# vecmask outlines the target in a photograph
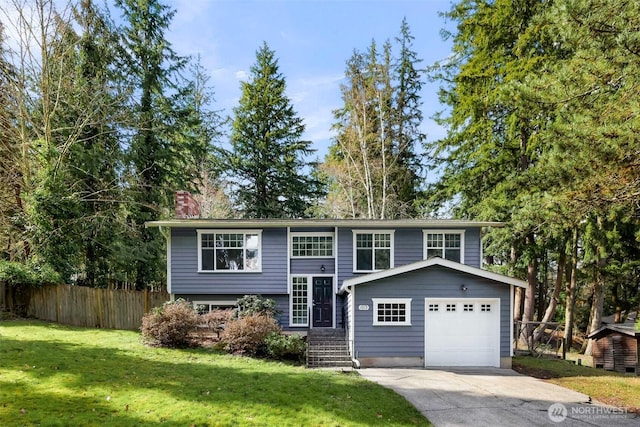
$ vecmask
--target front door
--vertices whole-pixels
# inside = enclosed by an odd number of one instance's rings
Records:
[[[313,327],[333,327],[333,285],[331,277],[313,277]]]

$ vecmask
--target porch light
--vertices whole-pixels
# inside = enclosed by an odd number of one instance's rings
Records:
[[[322,272],[324,273],[326,269],[323,263],[320,268],[321,272]]]
[[[462,284],[461,286],[460,284],[460,289],[462,292],[466,292],[468,289],[466,285]]]

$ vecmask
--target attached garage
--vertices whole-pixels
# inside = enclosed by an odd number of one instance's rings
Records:
[[[425,298],[425,367],[450,366],[500,366],[500,299],[481,299],[461,298],[443,299]]]
[[[416,367],[477,366],[510,367],[512,354],[512,312],[514,287],[526,288],[526,282],[440,258],[433,258],[420,262],[344,280],[340,289],[341,293],[346,294],[348,339],[352,356],[363,367],[412,366]]]

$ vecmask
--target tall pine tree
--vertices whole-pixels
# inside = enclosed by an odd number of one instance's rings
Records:
[[[234,116],[231,137],[231,149],[223,152],[223,166],[236,196],[235,200],[244,216],[250,218],[295,218],[308,216],[312,200],[320,190],[318,181],[310,174],[315,165],[305,159],[313,153],[311,142],[301,139],[305,129],[302,119],[297,116],[289,98],[285,95],[286,85],[285,78],[280,72],[275,54],[265,42],[256,52],[256,63],[251,67],[249,80],[241,83],[242,93],[238,107],[234,108]]]
[[[187,59],[176,54],[165,36],[175,12],[158,0],[117,0],[116,5],[122,12],[126,23],[122,29],[123,60],[122,69],[123,77],[128,79],[133,92],[130,103],[130,140],[126,143],[130,174],[128,185],[133,203],[129,216],[132,227],[132,244],[136,251],[134,275],[137,289],[162,281],[163,243],[161,236],[144,228],[144,222],[158,218],[172,206],[174,192],[179,189],[193,190],[200,175],[199,168],[208,144],[194,129],[193,107],[187,101],[193,92],[189,84],[180,79],[179,74],[187,65]]]

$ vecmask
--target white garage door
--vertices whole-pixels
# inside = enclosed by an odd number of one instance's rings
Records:
[[[425,366],[429,367],[436,366],[500,366],[500,310],[499,299],[438,299],[426,298],[425,303]]]

